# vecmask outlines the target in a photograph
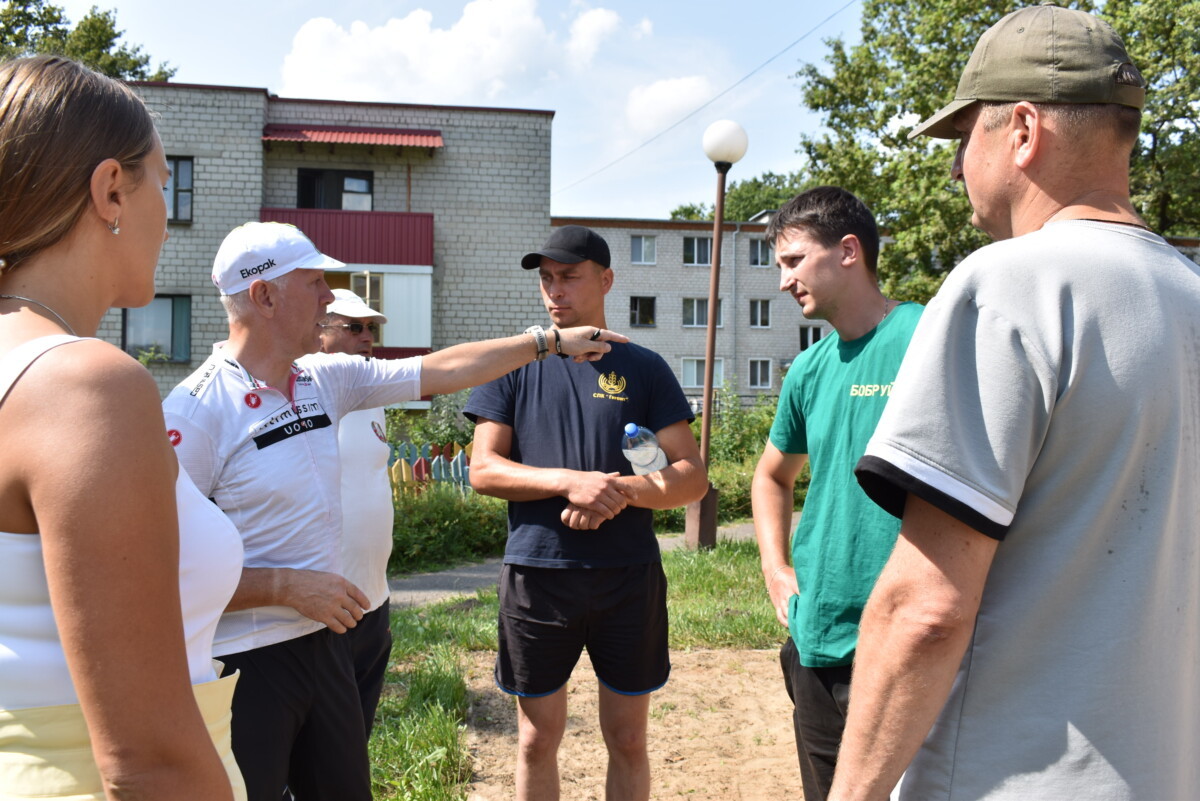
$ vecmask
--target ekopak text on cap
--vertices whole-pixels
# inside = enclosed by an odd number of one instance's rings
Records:
[[[214,260],[212,279],[223,295],[234,295],[248,289],[255,280],[273,280],[297,269],[334,269],[346,267],[343,263],[320,252],[307,236],[293,225],[275,222],[248,222],[231,231],[223,241]]]

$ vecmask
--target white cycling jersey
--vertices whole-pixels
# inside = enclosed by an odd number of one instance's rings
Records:
[[[198,488],[229,516],[241,534],[245,550],[244,566],[304,569],[341,573],[342,518],[340,496],[340,462],[337,439],[338,421],[348,412],[419,398],[421,357],[397,360],[366,359],[339,354],[316,354],[304,357],[291,367],[290,388],[273,388],[262,384],[218,346],[204,364],[172,391],[163,404],[168,433],[180,461]],[[323,627],[290,607],[276,606],[247,609],[223,614],[214,640],[214,655],[239,653],[299,637]]]

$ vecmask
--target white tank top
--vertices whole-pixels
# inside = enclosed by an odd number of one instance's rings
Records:
[[[0,709],[16,709],[77,703],[50,603],[40,536],[0,532]],[[187,659],[193,685],[216,678],[212,664],[212,643],[217,621],[236,588],[242,565],[242,542],[235,527],[221,511],[198,491],[184,469],[179,470],[176,485],[180,543],[180,588]],[[0,403],[27,367],[49,349],[81,339],[59,334],[26,342],[0,358]]]

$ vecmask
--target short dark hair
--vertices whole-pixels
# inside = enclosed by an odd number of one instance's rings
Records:
[[[782,232],[791,229],[801,229],[826,247],[833,247],[845,236],[851,234],[857,237],[862,248],[866,265],[872,274],[877,274],[879,247],[879,236],[875,218],[867,206],[855,195],[838,186],[820,186],[805,191],[791,199],[773,215],[767,227],[766,238],[772,247]]]
[[[1039,109],[1056,118],[1064,127],[1064,134],[1074,140],[1081,140],[1095,132],[1108,132],[1116,143],[1132,150],[1140,133],[1142,113],[1140,109],[1119,104],[1064,104],[1036,103]],[[1010,102],[980,102],[980,112],[985,131],[993,131],[1007,123],[1016,103]]]

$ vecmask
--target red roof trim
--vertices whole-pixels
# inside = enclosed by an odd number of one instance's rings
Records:
[[[330,143],[432,148],[445,146],[440,131],[434,130],[401,129],[376,127],[356,127],[300,124],[267,124],[263,130],[263,141],[283,141],[307,143]]]
[[[712,232],[714,228],[714,221],[649,220],[645,219],[575,217],[551,216],[551,226],[556,227],[574,224],[592,228],[617,228],[659,230],[691,230]],[[731,232],[737,230],[756,233],[765,231],[767,224],[725,220],[721,230]]]

